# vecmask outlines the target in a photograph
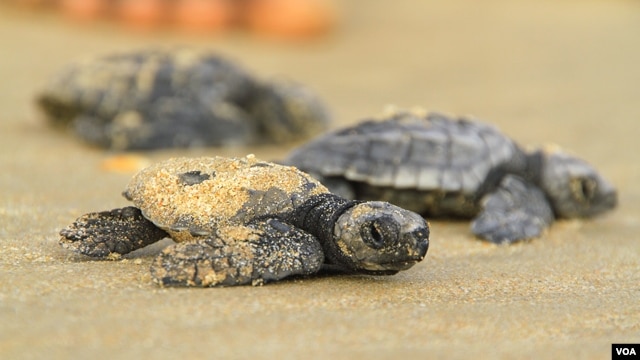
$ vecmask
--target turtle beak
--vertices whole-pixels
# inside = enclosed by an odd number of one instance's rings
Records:
[[[428,226],[411,232],[406,234],[407,241],[412,240],[415,242],[416,256],[417,261],[421,261],[425,257],[428,250],[429,244],[429,231]]]
[[[384,264],[383,266],[387,271],[396,272],[408,269],[410,268],[424,259],[428,250],[429,244],[429,229],[426,227],[404,234],[402,239],[407,243],[414,243],[413,247],[409,251],[406,257],[404,257],[402,261],[394,261]]]
[[[423,260],[428,250],[429,245],[429,241],[427,238],[426,240],[419,243],[418,246],[418,251],[420,255],[419,257],[419,261]]]

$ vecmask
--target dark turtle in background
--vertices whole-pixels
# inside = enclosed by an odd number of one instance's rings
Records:
[[[554,218],[590,217],[614,208],[617,201],[616,190],[586,162],[552,147],[526,152],[516,143],[488,124],[464,118],[456,119],[436,113],[397,112],[380,120],[366,120],[354,126],[323,135],[294,150],[284,162],[297,167],[316,177],[333,192],[352,199],[386,201],[424,215],[474,218],[471,227],[473,233],[482,238],[497,243],[510,242],[537,237],[553,222]]]
[[[94,145],[117,150],[207,146],[235,144],[280,143],[312,136],[325,129],[328,122],[328,113],[319,99],[307,88],[288,82],[266,82],[258,80],[235,64],[214,53],[186,48],[173,49],[147,49],[95,58],[70,64],[54,77],[37,98],[37,103],[51,123],[63,127],[71,127],[80,138]]]
[[[134,176],[124,194],[136,206],[84,215],[61,232],[61,245],[79,253],[99,258],[128,253],[169,236],[178,243],[165,249],[153,262],[151,269],[153,279],[164,286],[221,286],[263,283],[281,279],[291,275],[306,275],[316,273],[322,266],[349,273],[389,275],[409,268],[424,258],[428,247],[429,228],[425,220],[419,215],[384,202],[364,202],[347,200],[332,194],[316,180],[295,168],[261,161],[252,156],[244,158],[176,158],[150,166]]]

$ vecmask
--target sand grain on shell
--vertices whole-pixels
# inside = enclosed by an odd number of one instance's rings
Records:
[[[196,158],[176,158],[155,164],[141,171],[134,176],[127,189],[127,193],[137,207],[141,209],[145,216],[162,228],[186,226],[208,231],[224,226],[233,225],[230,220],[250,198],[250,191],[264,192],[274,187],[291,194],[299,190],[306,182],[312,182],[317,185],[308,195],[317,194],[328,191],[315,180],[293,167],[288,167],[262,161],[251,155],[243,158],[204,157]],[[186,185],[178,178],[181,173],[198,171],[202,174],[209,174],[210,178],[194,185]]]

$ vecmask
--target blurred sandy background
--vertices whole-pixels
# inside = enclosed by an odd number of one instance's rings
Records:
[[[50,13],[32,13],[0,5],[0,359],[71,358],[330,358],[334,359],[377,358],[549,358],[609,359],[612,343],[640,342],[640,170],[638,159],[640,124],[640,2],[631,0],[515,1],[345,0],[339,3],[342,21],[331,36],[301,44],[262,39],[240,31],[220,36],[189,36],[173,31],[138,34],[109,23],[78,25]],[[132,174],[102,170],[101,163],[115,155],[83,145],[70,135],[48,129],[33,106],[32,99],[39,87],[63,65],[75,58],[155,44],[186,44],[215,49],[235,59],[258,75],[292,78],[313,87],[325,100],[335,116],[334,128],[383,111],[384,105],[417,106],[459,114],[472,114],[493,123],[523,144],[558,143],[589,160],[620,188],[620,207],[614,212],[591,221],[558,221],[543,238],[506,248],[475,241],[466,223],[431,220],[432,238],[427,259],[410,270],[392,277],[345,276],[298,279],[264,286],[215,289],[161,289],[152,283],[148,274],[150,260],[168,241],[117,261],[92,261],[66,252],[57,245],[59,231],[82,213],[126,205],[120,193]],[[168,151],[140,154],[151,162],[175,155],[244,155],[251,152],[269,160],[287,154],[286,146]]]

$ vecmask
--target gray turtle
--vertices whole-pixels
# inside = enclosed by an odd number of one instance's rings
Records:
[[[456,119],[435,113],[423,114],[399,111],[381,120],[366,120],[354,126],[324,135],[294,150],[284,162],[295,166],[313,175],[332,191],[347,198],[366,200],[383,200],[424,215],[473,218],[472,232],[484,239],[497,243],[510,242],[537,237],[558,217],[589,217],[613,208],[618,200],[615,189],[584,161],[551,147],[527,153],[513,141],[488,124],[463,118]]]
[[[54,77],[37,98],[37,103],[51,123],[63,128],[71,127],[80,138],[97,146],[120,150],[207,146],[256,143],[279,143],[309,137],[327,127],[328,113],[319,99],[306,88],[289,82],[264,82],[256,79],[235,64],[214,53],[186,48],[174,49],[147,49],[95,58],[71,64]]]
[[[429,228],[425,220],[419,215],[384,202],[363,202],[348,200],[332,194],[316,180],[295,168],[261,161],[250,155],[245,158],[176,158],[150,166],[134,176],[123,195],[136,206],[83,215],[61,232],[61,245],[79,253],[99,258],[128,253],[169,236],[178,243],[165,249],[153,262],[151,271],[154,281],[166,286],[223,286],[247,284],[260,284],[294,275],[310,275],[324,267],[349,273],[386,275],[410,268],[425,257],[428,247]]]

